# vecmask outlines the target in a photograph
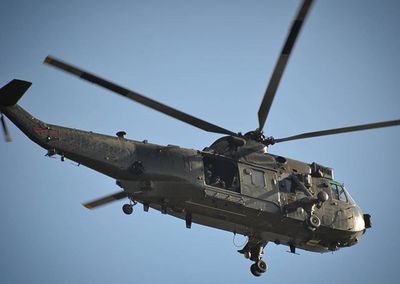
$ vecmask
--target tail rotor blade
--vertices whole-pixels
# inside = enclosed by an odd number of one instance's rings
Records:
[[[2,113],[0,118],[3,130],[4,136],[6,142],[12,142],[11,136],[9,131],[3,114]]]

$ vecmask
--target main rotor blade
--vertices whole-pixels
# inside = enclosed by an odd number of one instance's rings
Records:
[[[382,128],[387,127],[396,126],[400,125],[400,120],[390,120],[392,121],[387,121],[368,124],[352,126],[340,128],[325,130],[305,133],[284,138],[274,139],[274,143],[279,143],[289,141],[310,138],[324,136],[337,134],[351,132],[366,130],[378,128]]]
[[[299,33],[305,20],[309,10],[314,0],[304,0],[302,5],[298,12],[296,17],[293,23],[285,43],[283,47],[280,55],[276,64],[268,85],[261,104],[258,112],[259,126],[259,130],[262,131],[264,127],[266,120],[279,84],[292,50],[294,46]]]
[[[63,70],[71,74],[79,77],[83,79],[117,93],[132,100],[165,114],[175,118],[181,121],[206,131],[211,132],[236,136],[238,135],[231,131],[205,121],[180,111],[161,103],[146,97],[140,94],[103,79],[95,75],[68,64],[52,57],[48,56],[44,59],[44,63]]]
[[[100,206],[102,206],[115,201],[122,199],[127,197],[127,193],[125,191],[121,191],[107,196],[88,202],[83,204],[86,208],[91,209],[95,209]]]

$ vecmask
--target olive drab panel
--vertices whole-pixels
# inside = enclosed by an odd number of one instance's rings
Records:
[[[253,208],[262,210],[266,205],[265,203],[273,203],[278,206],[279,202],[279,192],[278,190],[276,172],[252,166],[246,164],[238,163],[240,178],[241,191],[243,195],[253,200],[253,202],[248,202],[251,203]]]

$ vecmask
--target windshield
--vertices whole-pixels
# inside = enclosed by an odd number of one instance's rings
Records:
[[[339,200],[347,203],[354,204],[355,204],[354,200],[353,199],[343,185],[340,184],[336,182],[331,182],[330,185],[332,199]]]

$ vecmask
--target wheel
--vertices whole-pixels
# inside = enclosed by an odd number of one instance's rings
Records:
[[[309,226],[310,226],[310,227],[315,229],[320,227],[321,223],[320,219],[315,215],[313,215],[309,217],[307,221]]]
[[[129,215],[133,213],[133,206],[130,204],[124,204],[122,208],[124,213],[127,215]]]
[[[259,272],[263,273],[267,271],[268,268],[267,263],[260,259],[261,260],[259,260],[254,264],[256,265],[258,270],[259,270]]]
[[[253,275],[257,277],[261,276],[262,272],[260,271],[259,270],[256,264],[257,263],[255,263],[251,265],[250,270]]]

